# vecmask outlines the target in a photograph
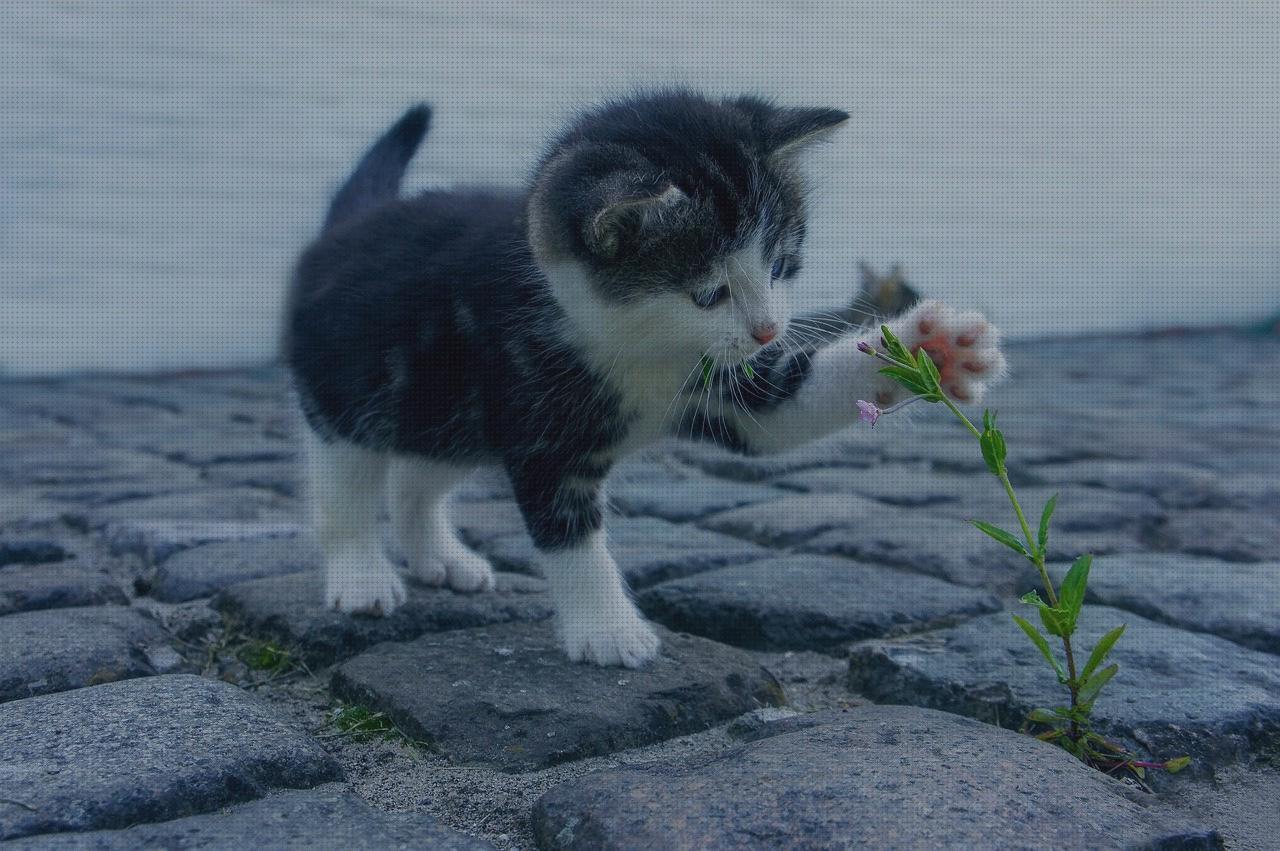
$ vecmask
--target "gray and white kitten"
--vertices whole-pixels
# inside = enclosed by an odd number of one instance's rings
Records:
[[[446,511],[449,490],[479,464],[500,465],[508,474],[553,596],[560,639],[570,659],[636,667],[659,653],[659,638],[636,609],[608,549],[601,489],[612,465],[625,454],[669,435],[713,442],[742,453],[774,452],[794,447],[854,422],[859,397],[888,404],[901,393],[857,347],[854,333],[815,343],[787,339],[805,232],[805,191],[796,164],[807,148],[848,120],[846,113],[826,108],[785,108],[757,98],[712,99],[687,91],[663,91],[614,101],[580,115],[546,152],[527,191],[430,192],[399,199],[400,178],[428,127],[427,107],[411,109],[368,153],[333,201],[323,232],[297,264],[286,323],[285,349],[307,423],[306,448],[315,528],[325,556],[326,603],[343,611],[389,612],[406,599],[404,582],[382,551],[377,522],[386,490],[395,533],[420,579],[468,593],[494,587],[492,567],[460,541]],[[995,332],[980,316],[925,302],[893,323],[905,344],[930,348],[953,395],[976,399],[1004,367]]]

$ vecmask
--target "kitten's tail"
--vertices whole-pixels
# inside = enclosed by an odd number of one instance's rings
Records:
[[[428,129],[432,111],[427,104],[417,104],[409,109],[368,151],[336,195],[331,203],[324,225],[324,231],[359,217],[375,207],[397,196],[407,167]]]

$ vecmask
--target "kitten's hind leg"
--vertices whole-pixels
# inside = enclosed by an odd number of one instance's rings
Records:
[[[325,562],[325,606],[345,612],[367,612],[389,614],[407,598],[404,583],[382,549],[378,526],[388,456],[341,441],[326,442],[306,428],[304,437],[313,525]]]
[[[468,592],[493,590],[495,583],[493,571],[487,560],[467,547],[460,539],[449,515],[448,496],[450,490],[470,472],[470,468],[414,457],[398,457],[392,463],[389,476],[390,512],[397,540],[413,571],[426,583],[437,586],[446,584],[455,591]]]

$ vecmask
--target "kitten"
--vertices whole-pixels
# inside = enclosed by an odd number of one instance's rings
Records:
[[[377,524],[384,487],[389,493],[392,524],[413,570],[423,581],[470,593],[494,587],[490,565],[459,540],[445,507],[450,489],[478,464],[500,464],[510,479],[556,606],[558,635],[571,660],[635,667],[656,656],[660,641],[633,604],[607,547],[601,489],[610,468],[622,455],[666,435],[708,440],[741,452],[780,452],[854,422],[858,397],[888,404],[901,393],[848,334],[822,346],[787,340],[790,292],[800,271],[805,228],[805,189],[797,170],[798,158],[849,118],[834,108],[782,108],[755,97],[716,100],[685,91],[665,91],[617,100],[581,115],[546,151],[526,192],[471,190],[396,197],[404,171],[426,131],[430,113],[424,105],[412,109],[371,149],[333,201],[322,234],[297,262],[286,323],[285,349],[303,412],[314,524],[325,558],[326,604],[344,611],[389,612],[405,600],[405,585],[381,550]],[[955,396],[976,399],[1004,367],[995,332],[981,317],[927,302],[893,325],[906,344],[929,346]]]

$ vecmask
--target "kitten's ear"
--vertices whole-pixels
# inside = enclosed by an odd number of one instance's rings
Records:
[[[876,277],[874,269],[864,260],[860,260],[858,266],[861,286],[863,291],[869,293],[873,289],[876,282]]]
[[[585,222],[583,238],[588,248],[597,255],[605,259],[611,259],[617,255],[625,236],[630,233],[636,233],[656,223],[665,213],[688,198],[675,184],[668,183],[656,189],[643,190],[634,188],[626,191],[608,193],[606,204]]]
[[[776,108],[767,123],[772,156],[790,156],[813,143],[827,138],[851,117],[844,111],[828,108]]]

